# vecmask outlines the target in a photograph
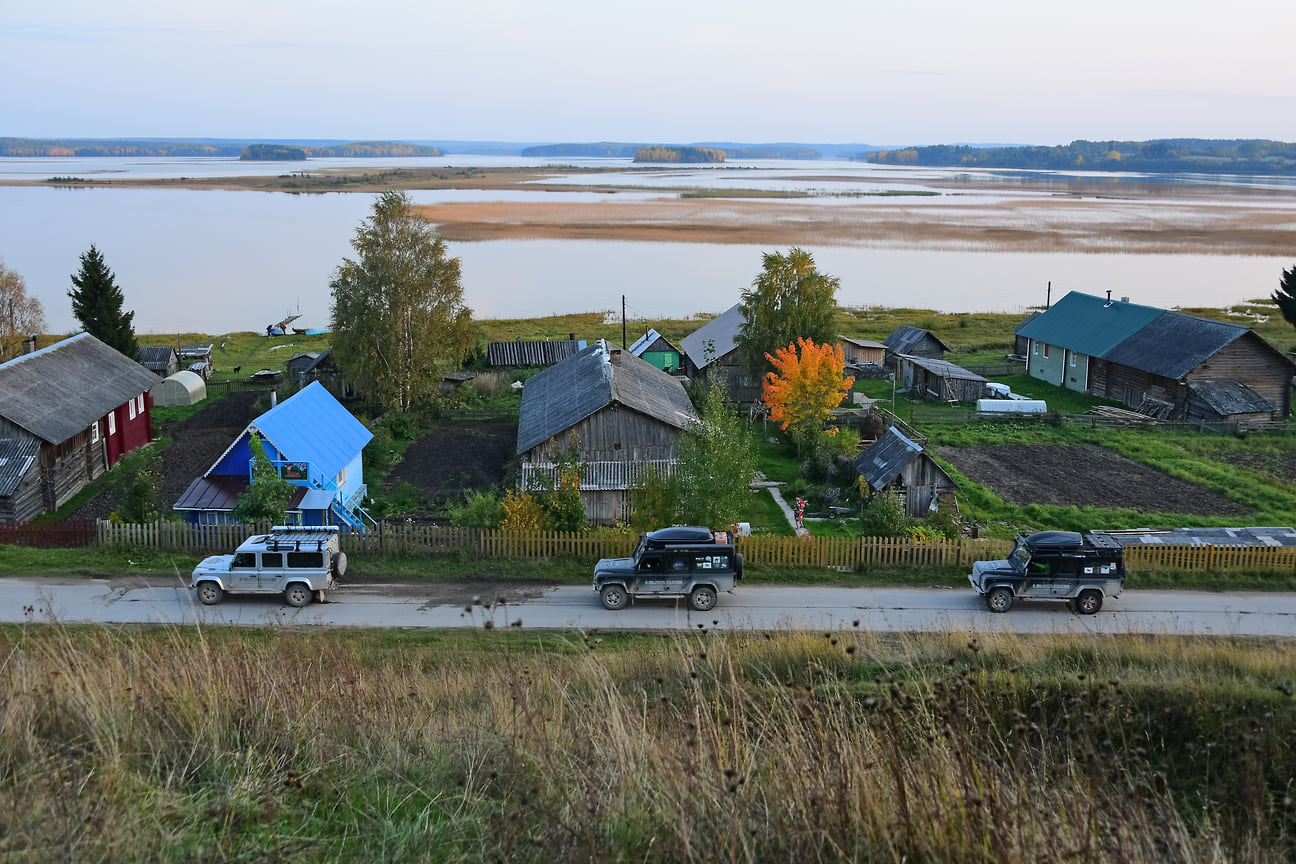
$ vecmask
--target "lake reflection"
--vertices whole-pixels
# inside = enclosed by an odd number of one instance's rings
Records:
[[[326,326],[329,312],[328,279],[345,255],[357,225],[369,214],[374,197],[366,194],[300,194],[172,189],[65,189],[42,187],[0,187],[0,259],[25,278],[30,292],[43,302],[51,329],[61,333],[75,328],[66,294],[80,255],[94,243],[116,275],[139,332],[258,330],[287,313],[299,313],[305,326]],[[1155,306],[1221,306],[1271,294],[1288,260],[1267,257],[1163,255],[1004,253],[810,246],[820,269],[841,279],[840,302],[846,305],[908,306],[946,311],[1022,311],[1044,302],[1050,280],[1054,300],[1071,289],[1116,296]],[[466,299],[477,317],[531,317],[578,311],[619,310],[623,293],[632,316],[652,319],[718,312],[733,304],[760,270],[761,253],[775,248],[757,246],[588,240],[511,240],[450,244],[451,253],[462,258]],[[415,201],[433,201],[438,193],[413,192]],[[511,192],[510,196],[555,194]]]

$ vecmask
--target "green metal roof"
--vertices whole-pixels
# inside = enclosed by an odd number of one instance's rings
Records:
[[[1165,310],[1121,301],[1108,301],[1104,298],[1072,291],[1047,310],[1021,327],[1018,333],[1035,341],[1058,346],[1091,356],[1101,357],[1156,319],[1165,314]]]

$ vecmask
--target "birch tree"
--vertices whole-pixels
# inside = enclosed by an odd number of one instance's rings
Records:
[[[350,242],[357,257],[344,259],[331,280],[333,349],[338,365],[360,393],[385,409],[408,410],[415,399],[437,391],[443,370],[457,368],[475,342],[475,329],[463,298],[460,259],[449,257],[444,240],[437,236],[431,223],[415,212],[407,194],[395,190],[382,193]]]
[[[795,247],[787,253],[764,253],[762,271],[754,280],[751,288],[743,292],[739,307],[745,320],[735,341],[747,370],[755,376],[763,377],[771,368],[767,356],[803,337],[818,343],[835,342],[836,293],[840,284],[840,279],[819,272],[810,253]]]
[[[44,333],[47,329],[42,304],[35,298],[28,295],[25,281],[19,273],[6,267],[0,258],[0,363],[10,359],[21,353],[23,341],[31,335]]]

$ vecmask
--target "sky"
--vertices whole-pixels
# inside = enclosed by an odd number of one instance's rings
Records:
[[[903,144],[976,143],[1064,144],[1076,139],[1143,140],[1164,137],[1268,138],[1296,142],[1296,79],[1290,48],[1296,13],[1292,0],[1180,0],[1088,0],[1084,4],[1015,0],[901,2],[897,0],[733,0],[628,2],[487,0],[204,0],[192,4],[165,0],[9,0],[0,19],[0,136],[44,138],[157,137],[686,143],[701,141]]]

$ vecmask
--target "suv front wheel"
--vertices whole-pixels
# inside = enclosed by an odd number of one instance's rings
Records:
[[[625,588],[620,585],[606,585],[600,593],[602,605],[607,609],[615,611],[623,608],[626,606],[628,598]]]
[[[1014,598],[1012,591],[1008,588],[1000,586],[995,588],[988,592],[985,598],[985,602],[988,609],[993,612],[1000,613],[1004,613],[1010,610],[1013,606]]]

